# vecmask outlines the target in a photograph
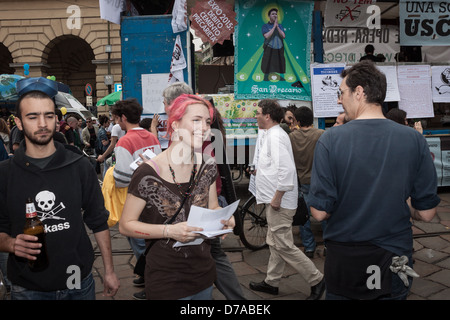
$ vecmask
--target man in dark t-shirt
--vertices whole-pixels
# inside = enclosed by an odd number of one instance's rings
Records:
[[[437,194],[437,179],[436,170],[425,138],[413,129],[386,119],[383,115],[381,107],[386,94],[386,77],[369,61],[363,61],[342,72],[343,79],[338,92],[338,103],[343,105],[347,120],[353,120],[343,126],[334,127],[326,131],[319,139],[315,151],[309,197],[312,215],[319,221],[327,219],[327,226],[324,232],[324,238],[327,248],[325,267],[325,276],[327,287],[327,298],[373,299],[378,298],[406,299],[412,279],[405,276],[406,282],[389,268],[395,257],[412,267],[412,235],[410,219],[429,221],[433,218],[440,200]],[[367,271],[375,266],[378,270],[380,288],[374,289],[367,285],[370,275]]]

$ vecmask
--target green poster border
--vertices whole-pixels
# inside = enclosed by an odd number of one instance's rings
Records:
[[[311,53],[311,41],[314,5],[314,1],[304,0],[306,1],[296,1],[305,4],[309,4],[309,11],[308,20],[303,23],[310,27],[306,28],[307,36],[306,34],[307,43],[305,44],[306,54],[305,68],[302,68],[297,60],[293,58],[293,56],[284,40],[285,53],[296,66],[294,66],[300,73],[294,70],[297,78],[303,77],[307,77],[309,86],[303,87],[306,93],[299,95],[296,93],[278,93],[274,94],[268,93],[239,93],[239,85],[240,81],[237,80],[237,74],[239,73],[239,69],[246,69],[250,68],[253,71],[260,66],[261,60],[249,59],[245,65],[239,68],[239,37],[240,27],[239,20],[241,15],[240,8],[244,0],[237,0],[235,3],[236,18],[238,22],[237,26],[235,28],[235,39],[236,43],[235,48],[234,79],[234,94],[236,99],[262,99],[266,98],[307,101],[312,101],[310,69]],[[257,57],[261,55],[262,45],[255,53],[252,57]],[[289,3],[294,3],[294,1],[288,1],[284,0],[280,1],[274,0],[274,2]],[[254,5],[259,5],[256,0]],[[289,72],[287,68],[286,73]],[[252,63],[251,60],[255,60]]]

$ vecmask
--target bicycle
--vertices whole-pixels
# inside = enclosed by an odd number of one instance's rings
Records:
[[[268,246],[266,242],[266,237],[268,229],[268,225],[266,217],[265,208],[266,204],[257,204],[255,196],[251,196],[243,205],[240,211],[240,231],[239,236],[244,246],[251,250],[259,250],[264,248]]]

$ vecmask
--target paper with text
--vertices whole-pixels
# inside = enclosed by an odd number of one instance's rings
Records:
[[[134,161],[130,164],[130,167],[133,171],[137,169],[137,168],[143,161],[140,157]],[[143,155],[146,159],[150,159],[156,156],[156,154],[152,151],[149,149],[147,149],[143,154]]]
[[[207,238],[215,237],[216,236],[221,235],[232,232],[232,229],[227,229],[223,230],[223,225],[220,220],[229,220],[236,210],[239,204],[240,200],[238,200],[233,203],[222,209],[214,210],[209,209],[195,206],[191,206],[191,207],[187,223],[190,226],[198,227],[203,228],[203,231],[194,231],[203,235]],[[198,245],[202,243],[204,239],[199,238],[191,242],[186,243],[176,242],[173,247],[176,247],[190,245]]]

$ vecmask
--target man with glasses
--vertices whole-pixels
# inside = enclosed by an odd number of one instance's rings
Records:
[[[327,299],[406,299],[412,282],[412,255],[413,243],[410,219],[429,221],[433,218],[440,200],[437,194],[437,179],[436,170],[425,138],[413,129],[398,124],[385,118],[382,109],[387,87],[385,75],[370,61],[363,61],[342,72],[343,79],[338,92],[338,103],[343,106],[348,123],[326,131],[319,139],[315,151],[309,199],[312,214],[319,222],[327,218],[327,226],[323,235],[327,248],[327,252],[324,272],[327,286]]]
[[[25,138],[12,159],[0,163],[0,251],[9,252],[8,267],[8,277],[12,284],[11,299],[50,300],[66,299],[95,300],[95,283],[91,272],[94,260],[94,253],[91,241],[85,229],[85,224],[91,229],[101,253],[105,272],[103,280],[104,286],[104,295],[114,296],[120,286],[113,267],[110,236],[107,222],[108,216],[94,169],[86,158],[66,149],[64,145],[54,141],[53,136],[56,126],[55,104],[52,99],[57,93],[57,86],[54,81],[41,77],[20,80],[17,84],[19,98],[16,108],[16,124],[24,133]],[[29,197],[34,201],[38,214],[45,226],[49,266],[42,271],[32,271],[28,265],[28,259],[33,260],[40,250],[41,244],[37,242],[37,237],[23,234],[23,228],[25,224],[25,205]]]

